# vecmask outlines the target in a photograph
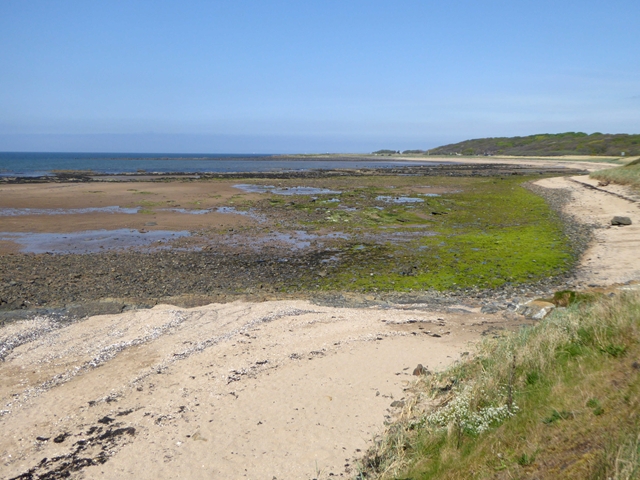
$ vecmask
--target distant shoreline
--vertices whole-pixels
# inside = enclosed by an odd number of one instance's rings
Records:
[[[256,173],[303,170],[324,170],[346,168],[392,168],[405,165],[415,165],[417,160],[389,159],[372,156],[336,155],[329,157],[302,157],[263,155],[246,156],[238,155],[197,156],[189,157],[177,153],[175,157],[144,155],[135,157],[129,154],[78,154],[42,153],[16,154],[0,153],[0,177],[39,177],[54,176],[60,172],[64,174],[69,172],[82,173],[86,175],[174,174]],[[425,158],[417,162],[424,165],[433,165],[437,163]]]
[[[127,177],[169,175],[175,176],[225,174],[275,174],[299,171],[322,171],[348,169],[358,170],[391,169],[408,166],[431,166],[457,164],[478,165],[484,164],[527,165],[538,167],[559,166],[592,170],[623,164],[634,159],[630,157],[598,157],[578,155],[552,157],[482,156],[441,155],[437,156],[396,154],[392,155],[357,154],[299,154],[281,155],[259,154],[242,155],[228,154],[195,155],[179,154],[124,154],[62,153],[55,152],[43,153],[22,153],[0,152],[0,181],[8,179],[62,178],[90,176],[112,176],[123,175]]]

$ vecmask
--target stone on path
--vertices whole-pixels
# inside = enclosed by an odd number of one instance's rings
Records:
[[[619,226],[630,225],[633,223],[629,217],[618,216],[614,216],[612,220],[611,221],[611,225]]]
[[[544,318],[554,309],[555,309],[555,305],[552,303],[540,300],[532,300],[518,306],[517,312],[528,318],[536,320],[540,320]]]

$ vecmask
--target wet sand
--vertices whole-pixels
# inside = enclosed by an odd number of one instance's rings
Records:
[[[114,182],[74,184],[31,184],[3,185],[0,189],[0,232],[64,233],[91,230],[112,230],[122,228],[138,230],[174,230],[227,229],[256,223],[250,217],[231,213],[219,213],[215,209],[233,202],[233,198],[251,198],[252,195],[233,187],[234,182],[223,181],[191,182],[178,181],[167,183],[152,182],[118,183]],[[82,209],[104,209],[117,206],[121,209],[137,209],[138,213],[128,214],[124,213],[92,212],[72,214],[61,213]],[[37,211],[50,210],[52,214],[31,214],[25,209],[33,209]],[[14,215],[2,215],[2,209],[16,211]],[[207,209],[213,210],[205,214],[195,213]],[[0,244],[0,254],[7,252]],[[180,208],[183,212],[173,211]]]

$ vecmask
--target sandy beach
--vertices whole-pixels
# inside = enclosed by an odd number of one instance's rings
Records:
[[[509,311],[482,314],[478,300],[470,297],[455,305],[419,304],[373,305],[367,308],[339,308],[318,305],[309,300],[225,303],[186,309],[161,304],[151,309],[96,316],[65,325],[44,317],[8,324],[0,330],[0,378],[0,426],[5,433],[0,440],[0,472],[3,478],[36,478],[49,473],[53,479],[67,471],[73,478],[206,478],[303,479],[354,476],[357,458],[409,399],[414,370],[419,363],[432,372],[440,370],[473,350],[473,343],[502,331],[518,328],[528,321]],[[566,189],[572,196],[565,209],[581,222],[594,225],[594,242],[578,265],[576,284],[585,288],[603,288],[640,280],[640,261],[637,256],[640,233],[640,216],[634,194],[624,187],[607,186],[610,192],[585,187],[594,182],[583,176],[572,178],[550,178],[537,182],[543,188]],[[632,226],[610,227],[613,215],[631,216]],[[96,207],[113,203],[96,193],[94,198]],[[95,186],[74,185],[70,188],[97,190]],[[219,195],[234,195],[234,190],[219,191]],[[10,208],[22,208],[16,200]]]

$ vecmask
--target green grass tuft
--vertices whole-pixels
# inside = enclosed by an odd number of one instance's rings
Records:
[[[628,185],[636,189],[640,189],[640,158],[623,166],[614,168],[596,171],[591,173],[589,177],[599,180],[612,182],[624,185]]]
[[[575,478],[601,478],[624,479],[637,478],[640,473],[640,369],[636,360],[640,355],[640,294],[626,293],[611,298],[601,297],[590,303],[576,303],[564,310],[555,312],[541,323],[502,338],[483,342],[474,356],[440,373],[418,381],[415,387],[415,395],[396,422],[391,424],[386,435],[373,446],[362,461],[358,479]],[[511,414],[499,415],[481,431],[468,427],[474,416],[503,408]],[[432,418],[444,418],[447,422],[434,422]]]

